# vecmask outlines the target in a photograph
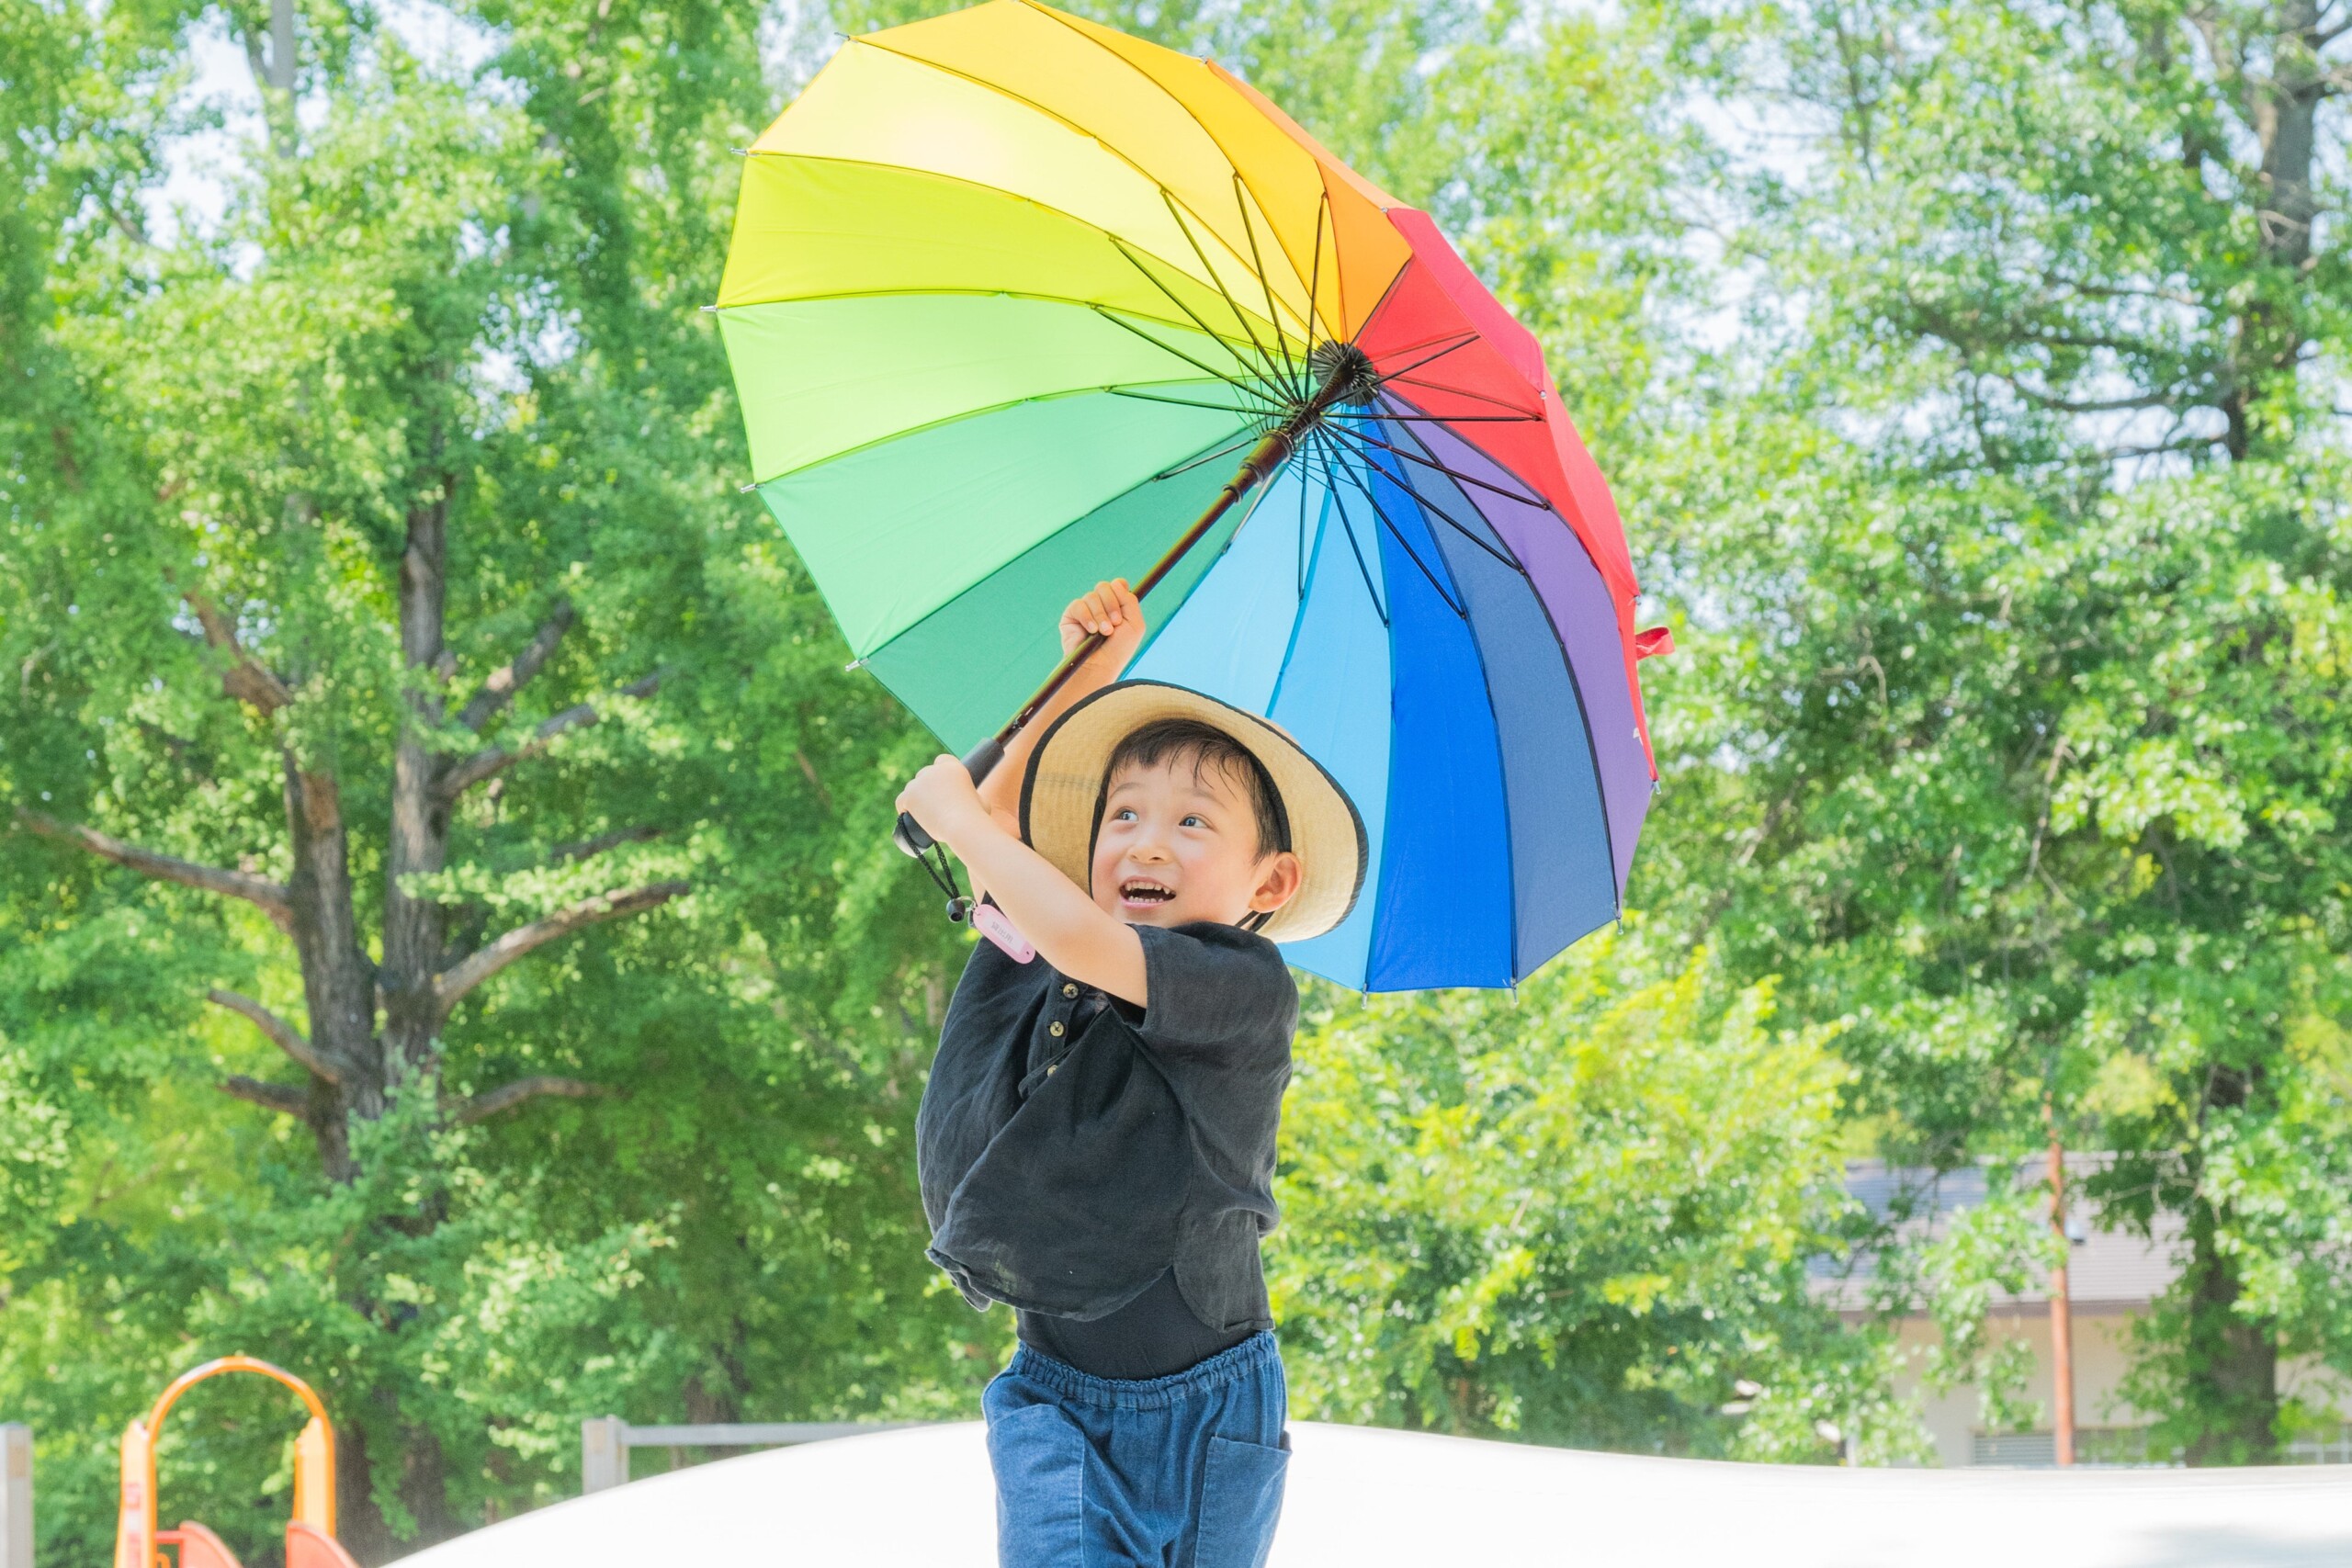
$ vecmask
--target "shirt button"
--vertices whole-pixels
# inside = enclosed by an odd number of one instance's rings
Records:
[[[1061,988],[1063,995],[1067,998],[1076,998],[1079,993],[1079,987],[1073,983],[1065,983]]]
[[[1050,1077],[1057,1070],[1058,1063],[1055,1063],[1048,1066],[1046,1069],[1046,1076]]]
[[[1058,1038],[1065,1034],[1065,1027],[1063,1023],[1057,1021],[1050,1023],[1048,1032],[1051,1036]]]

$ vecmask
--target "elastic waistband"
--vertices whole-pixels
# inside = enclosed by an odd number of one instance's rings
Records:
[[[1137,1410],[1163,1408],[1230,1383],[1271,1372],[1280,1376],[1282,1364],[1273,1333],[1261,1330],[1247,1339],[1182,1371],[1155,1379],[1132,1381],[1106,1379],[1082,1371],[1023,1343],[1007,1368],[1007,1375],[1023,1378],[1048,1387],[1067,1400],[1108,1408]]]

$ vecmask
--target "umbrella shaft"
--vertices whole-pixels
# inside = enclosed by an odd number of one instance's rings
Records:
[[[1351,383],[1347,367],[1336,367],[1317,393],[1288,420],[1262,438],[1204,511],[1133,588],[1137,600],[1145,599],[1236,503],[1268,479],[1287,460],[1301,434],[1317,423],[1332,404],[1342,400]],[[1091,632],[1068,652],[1047,679],[996,734],[980,741],[962,761],[976,785],[985,781],[1001,761],[1010,743],[1061,690],[1080,668],[1107,639]],[[933,841],[909,814],[899,815],[893,840],[907,855],[921,856]]]
[[[1266,434],[1202,514],[1133,588],[1137,600],[1144,599],[1237,502],[1274,472],[1290,455],[1295,441],[1295,431],[1288,424]],[[1099,633],[1091,633],[1066,655],[1063,660],[999,732],[965,759],[977,783],[985,778],[1001,757],[1003,750],[1069,681],[1106,639]]]

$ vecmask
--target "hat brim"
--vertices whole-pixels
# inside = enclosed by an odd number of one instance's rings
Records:
[[[1280,795],[1303,875],[1301,888],[1260,929],[1271,941],[1296,942],[1326,933],[1345,919],[1361,893],[1369,853],[1361,816],[1339,783],[1281,729],[1261,717],[1187,689],[1152,681],[1125,681],[1104,687],[1070,708],[1043,736],[1034,750],[1020,800],[1022,838],[1081,888],[1091,890],[1092,849],[1110,757],[1125,739],[1144,726],[1165,719],[1190,719],[1216,728],[1248,750],[1266,770]]]

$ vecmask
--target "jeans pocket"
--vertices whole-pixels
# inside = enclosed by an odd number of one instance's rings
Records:
[[[1204,1466],[1198,1532],[1192,1568],[1263,1568],[1280,1516],[1290,1454],[1285,1438],[1282,1448],[1212,1436]]]
[[[1082,1433],[1054,1404],[1037,1403],[989,1418],[986,1439],[996,1484],[1000,1563],[1005,1568],[1081,1568],[1084,1547],[1083,1496],[1087,1444]]]

